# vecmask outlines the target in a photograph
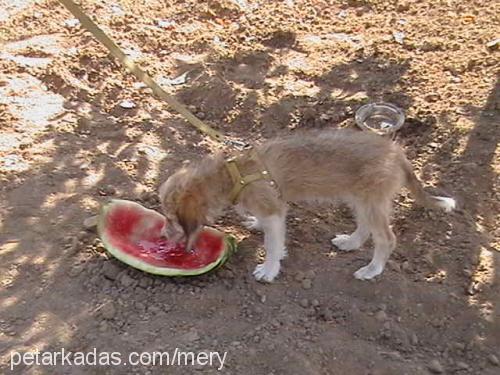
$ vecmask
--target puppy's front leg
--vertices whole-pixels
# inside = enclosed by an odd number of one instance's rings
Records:
[[[257,280],[261,280],[269,282],[273,281],[280,271],[280,261],[285,257],[286,253],[285,245],[286,223],[285,216],[277,215],[273,215],[257,219],[261,225],[264,232],[264,246],[266,251],[266,255],[264,263],[257,266],[253,274]]]

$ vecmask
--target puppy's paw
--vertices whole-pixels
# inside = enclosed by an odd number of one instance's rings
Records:
[[[251,230],[262,230],[262,227],[259,221],[256,217],[252,216],[247,216],[243,222],[242,223],[245,227]]]
[[[256,268],[253,274],[257,281],[261,281],[272,282],[279,273],[280,269],[280,261],[274,261],[272,262],[264,262],[263,264],[259,264]]]
[[[361,245],[355,241],[353,241],[352,236],[344,234],[338,234],[340,235],[336,235],[336,237],[331,240],[331,243],[340,250],[346,251],[350,251],[358,249]]]
[[[384,269],[384,266],[371,263],[366,266],[359,269],[354,273],[354,277],[359,280],[369,280],[378,275],[381,274]]]

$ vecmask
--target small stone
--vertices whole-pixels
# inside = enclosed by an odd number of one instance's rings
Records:
[[[406,36],[404,32],[393,32],[393,37],[396,42],[403,45],[405,37]]]
[[[428,94],[424,97],[427,102],[435,102],[439,100],[439,95],[436,93],[432,93]]]
[[[114,195],[117,193],[117,189],[113,186],[112,185],[108,185],[106,186],[100,187],[98,190],[99,194],[103,196],[109,196]]]
[[[108,302],[108,303],[104,305],[101,309],[101,313],[104,318],[109,320],[114,318],[116,314],[116,309],[113,303],[114,302]]]
[[[314,307],[318,307],[320,304],[319,300],[315,299],[314,298],[311,302],[312,306]]]
[[[189,342],[193,342],[199,340],[200,337],[197,331],[195,330],[193,330],[189,332],[182,336],[183,341]]]
[[[429,363],[428,368],[432,373],[436,374],[440,374],[444,373],[444,370],[441,364],[438,360],[434,359]]]
[[[471,296],[476,294],[481,291],[479,285],[474,282],[471,282],[466,289],[466,293]]]
[[[236,348],[240,346],[241,346],[241,342],[239,341],[234,341],[230,343],[230,346]]]
[[[495,354],[490,354],[488,357],[489,362],[493,365],[495,366],[499,366],[500,364],[500,362],[498,358]]]
[[[80,25],[80,21],[78,19],[74,18],[70,19],[68,19],[64,21],[64,23],[65,27],[70,28],[70,29]]]
[[[312,281],[309,279],[306,279],[302,280],[302,288],[306,290],[311,289],[312,287]]]
[[[303,299],[301,299],[299,303],[300,306],[304,308],[307,308],[309,305],[309,300],[305,298]]]
[[[498,38],[493,40],[492,40],[486,43],[486,47],[491,50],[497,49],[499,47],[500,43],[500,38]]]
[[[302,114],[305,121],[311,120],[315,118],[316,118],[316,110],[313,108],[312,108],[309,107],[304,109]]]
[[[135,305],[136,309],[140,311],[145,311],[146,307],[146,305],[144,303],[140,302],[136,302]]]
[[[92,229],[97,226],[97,222],[98,216],[93,216],[86,218],[83,223],[84,228],[88,230],[88,229]]]
[[[399,264],[399,263],[395,262],[397,261],[390,260],[389,259],[388,264],[389,268],[398,273],[402,272],[401,271],[401,268]]]
[[[304,272],[300,271],[295,275],[295,280],[299,282],[301,282],[305,277],[305,276]]]
[[[401,361],[404,359],[398,351],[392,351],[390,352],[385,352],[379,353],[384,355],[390,359],[396,361]]]
[[[125,287],[127,287],[131,286],[134,282],[135,280],[128,275],[127,273],[123,273],[123,274],[120,279],[121,284]]]
[[[131,109],[136,107],[136,105],[133,101],[129,100],[124,100],[119,104],[121,108],[127,109]]]
[[[458,369],[462,370],[466,370],[470,368],[469,367],[465,362],[460,361],[456,363]]]
[[[385,311],[381,310],[375,314],[375,317],[378,321],[383,322],[387,320],[388,318],[388,317]]]
[[[313,279],[315,278],[315,274],[314,270],[310,270],[306,272],[305,275],[306,278]]]
[[[145,276],[146,277],[142,277],[139,282],[139,286],[143,287],[141,288],[146,288],[151,285],[151,279]]]
[[[418,336],[414,333],[413,332],[410,336],[410,343],[415,346],[416,345],[418,344]]]
[[[331,309],[327,307],[323,307],[320,312],[320,316],[323,320],[328,321],[334,320],[333,319],[333,313]]]
[[[121,270],[119,266],[117,266],[114,262],[110,261],[108,261],[104,263],[102,267],[102,271],[105,277],[110,280],[116,280],[117,277]]]
[[[99,326],[99,330],[100,332],[104,332],[108,330],[109,328],[109,326],[107,322],[103,321]]]

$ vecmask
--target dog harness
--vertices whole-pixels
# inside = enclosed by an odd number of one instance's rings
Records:
[[[233,204],[237,202],[239,195],[243,189],[251,183],[256,181],[263,180],[268,181],[269,185],[273,187],[279,191],[276,182],[272,178],[269,172],[262,161],[260,159],[254,151],[253,155],[253,159],[261,166],[260,171],[246,176],[242,176],[238,167],[237,158],[233,157],[227,160],[225,164],[228,171],[231,177],[233,183],[233,187],[230,193],[230,199]]]

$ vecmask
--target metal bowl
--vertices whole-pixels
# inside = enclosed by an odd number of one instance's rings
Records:
[[[405,116],[403,111],[395,105],[388,103],[370,103],[372,104],[367,104],[361,107],[356,111],[355,118],[356,123],[362,130],[370,130],[382,135],[390,134],[395,132],[403,126],[405,120]]]

